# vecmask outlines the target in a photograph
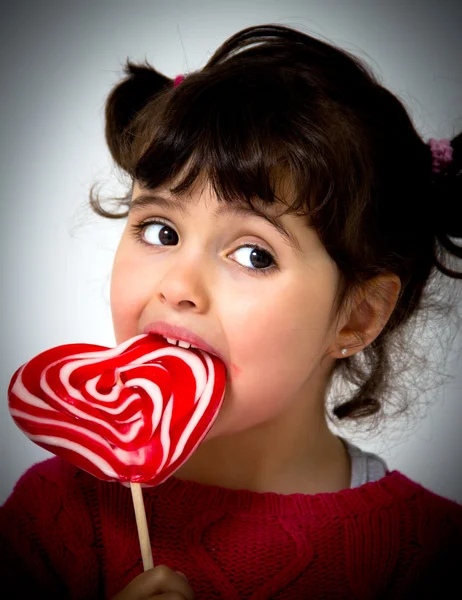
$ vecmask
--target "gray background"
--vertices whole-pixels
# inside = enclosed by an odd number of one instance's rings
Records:
[[[0,29],[1,58],[0,113],[1,247],[1,304],[3,348],[0,370],[0,435],[1,453],[0,502],[4,502],[21,473],[35,462],[53,456],[28,440],[11,419],[7,404],[7,386],[16,369],[41,351],[63,343],[84,342],[114,346],[109,300],[110,265],[124,223],[108,222],[93,215],[86,207],[89,187],[100,180],[104,195],[123,192],[104,142],[104,103],[109,90],[121,76],[126,57],[141,62],[146,59],[168,76],[202,68],[217,47],[229,36],[247,26],[273,22],[291,26],[328,40],[366,59],[384,83],[408,106],[419,132],[426,137],[451,137],[462,128],[462,80],[460,61],[462,54],[462,5],[457,2],[400,2],[346,1],[232,1],[226,2],[171,1],[167,2],[31,2],[17,1],[3,8]],[[365,449],[380,453],[389,465],[440,494],[462,503],[462,482],[460,477],[462,392],[460,349],[462,337],[459,331],[444,369],[455,376],[443,386],[427,392],[428,412],[413,428],[369,439],[365,436],[351,440]]]

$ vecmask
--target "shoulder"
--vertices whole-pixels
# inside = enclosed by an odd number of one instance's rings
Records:
[[[54,480],[58,481],[64,478],[72,477],[78,470],[78,468],[58,456],[54,456],[50,458],[34,464],[27,469],[21,476],[17,483],[38,478],[45,479],[52,481]]]
[[[95,545],[95,540],[100,538],[100,531],[98,482],[92,476],[57,456],[33,465],[27,469],[17,481],[12,492],[0,509],[0,544],[10,549],[10,553],[26,561],[30,561],[33,556],[48,556],[48,560],[58,562],[65,559],[70,551],[82,556]]]
[[[406,565],[406,571],[402,576],[402,582],[409,593],[418,594],[411,596],[422,598],[445,597],[444,591],[451,591],[458,580],[460,569],[460,557],[462,553],[462,505],[436,493],[398,471],[394,471],[387,475],[393,478],[393,487],[396,492],[396,502],[392,503],[397,521],[397,534],[400,540],[400,562]]]
[[[399,525],[400,537],[416,544],[410,544],[416,552],[418,547],[428,561],[448,559],[455,553],[462,553],[462,505],[457,502],[436,493],[398,471],[393,471],[389,476],[393,479],[394,501],[389,505]]]
[[[67,591],[98,582],[99,561],[96,550],[101,547],[99,507],[96,497],[96,486],[91,476],[58,457],[53,457],[29,467],[18,480],[12,492],[0,509],[0,559],[5,569],[5,578],[19,590],[17,597],[31,597],[35,595],[50,598],[67,597]],[[92,593],[85,597],[101,597]]]
[[[50,491],[59,489],[71,485],[76,476],[78,469],[74,466],[60,458],[56,456],[49,459],[36,463],[31,466],[20,476],[15,485],[11,494],[7,500],[6,504],[14,497],[26,495],[46,489]]]
[[[455,501],[439,494],[435,492],[397,470],[387,471],[385,478],[375,483],[380,485],[381,488],[386,491],[393,500],[393,506],[400,510],[408,511],[412,508],[420,517],[428,520],[453,519],[456,525],[462,526],[462,505]]]
[[[418,560],[424,556],[429,560],[434,560],[436,555],[440,556],[444,553],[451,553],[462,548],[462,505],[452,500],[438,494],[415,481],[399,471],[388,471],[384,477],[375,482],[368,483],[358,489],[358,496],[362,501],[362,508],[354,513],[361,523],[372,532],[376,540],[382,540],[382,545],[398,548],[411,560],[411,555]],[[361,517],[367,516],[366,521]]]
[[[84,513],[88,511],[88,498],[97,493],[95,479],[87,473],[59,457],[55,456],[32,465],[18,479],[11,493],[1,508],[2,519],[22,514],[27,515],[32,519],[47,521],[55,515],[72,512],[84,518]]]
[[[446,514],[453,517],[456,521],[462,518],[462,505],[455,501],[439,494],[426,487],[420,483],[410,478],[401,472],[396,470],[388,473],[394,477],[394,482],[397,489],[403,490],[403,497],[407,497],[411,499],[417,499],[420,507],[426,512],[434,512],[436,517]]]

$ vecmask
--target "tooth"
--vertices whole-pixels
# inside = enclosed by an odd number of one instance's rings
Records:
[[[166,338],[169,343],[175,345],[176,345],[176,344],[178,340],[177,340],[170,338],[166,337],[168,338]]]
[[[190,348],[191,344],[188,343],[183,341],[178,341],[178,346],[182,347],[183,348]]]

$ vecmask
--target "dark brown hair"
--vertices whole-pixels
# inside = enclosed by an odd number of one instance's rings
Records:
[[[453,162],[443,173],[433,175],[430,149],[417,132],[403,103],[382,85],[362,60],[339,48],[288,27],[273,24],[246,28],[226,41],[201,70],[188,74],[178,87],[147,63],[138,66],[127,60],[124,79],[115,86],[107,98],[105,134],[109,149],[117,166],[130,177],[131,186],[124,197],[112,199],[123,212],[105,210],[91,188],[90,205],[97,214],[109,218],[126,218],[135,180],[150,190],[173,182],[185,171],[186,177],[170,190],[172,194],[186,194],[199,176],[205,176],[220,201],[250,203],[258,199],[269,203],[286,201],[274,194],[278,173],[289,174],[296,197],[287,202],[287,211],[308,215],[326,249],[339,268],[341,281],[336,308],[343,308],[353,293],[379,274],[394,273],[400,277],[402,287],[395,309],[379,336],[360,353],[336,361],[334,373],[339,381],[354,386],[346,401],[334,404],[333,416],[353,422],[381,414],[385,405],[391,406],[398,374],[404,373],[405,358],[414,358],[406,335],[417,330],[417,316],[428,318],[430,309],[446,317],[452,305],[432,300],[442,284],[435,276],[462,279],[462,274],[447,265],[449,258],[462,258],[462,250],[451,238],[462,238],[462,134],[452,140]],[[406,392],[401,391],[394,417],[410,408]],[[409,381],[409,388],[418,389],[417,381]],[[424,372],[423,357],[416,364]]]

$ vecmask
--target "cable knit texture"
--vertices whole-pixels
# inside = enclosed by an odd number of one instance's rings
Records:
[[[308,599],[449,598],[460,588],[459,575],[462,553],[462,505],[433,493],[395,469],[379,480],[335,493],[281,495],[229,489],[171,478],[157,487],[142,489],[152,545],[154,565],[163,564],[186,575],[199,600],[271,599],[276,600]],[[0,511],[0,540],[3,589],[13,589],[15,599],[36,598],[82,600],[112,598],[143,570],[130,489],[118,483],[102,482],[56,456],[33,466],[24,473]]]

